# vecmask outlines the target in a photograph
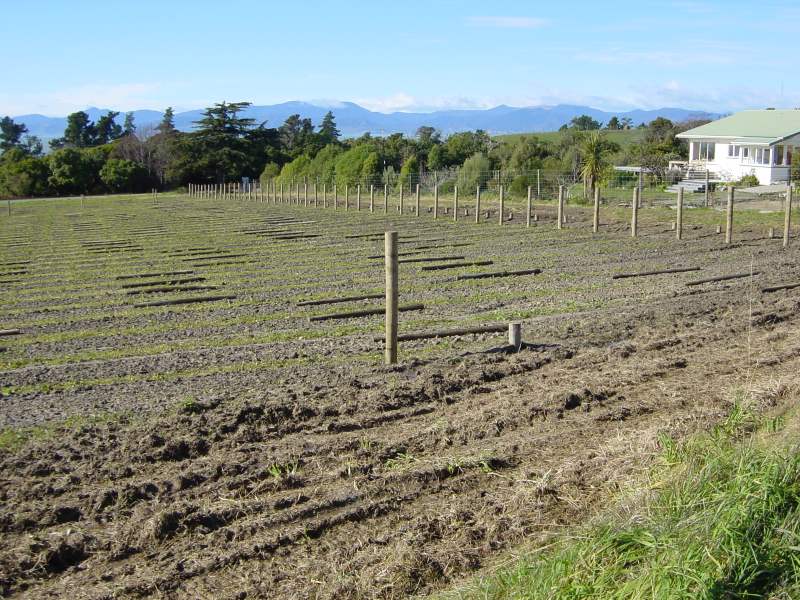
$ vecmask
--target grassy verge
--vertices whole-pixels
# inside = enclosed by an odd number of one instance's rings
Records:
[[[539,554],[532,554],[466,590],[448,594],[447,598],[518,599],[633,599],[800,598],[800,447],[798,443],[800,412],[796,409],[779,417],[761,417],[737,404],[729,418],[710,432],[682,443],[664,437],[660,464],[652,471],[645,493],[626,500],[619,508],[572,536],[561,537]]]

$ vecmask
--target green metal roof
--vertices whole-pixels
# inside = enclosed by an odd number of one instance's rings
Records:
[[[768,144],[777,142],[794,135],[800,133],[800,110],[750,110],[743,111],[682,133],[676,137],[685,139],[700,138],[731,138],[738,143]]]

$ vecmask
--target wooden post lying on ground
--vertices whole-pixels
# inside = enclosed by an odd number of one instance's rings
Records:
[[[730,244],[732,240],[733,218],[733,206],[735,191],[735,187],[730,186],[728,193],[726,213],[726,221],[725,244]]]
[[[631,237],[637,237],[638,227],[638,217],[639,199],[640,189],[638,186],[634,188],[632,203],[631,231]]]
[[[393,364],[397,362],[398,309],[399,290],[398,283],[398,235],[396,231],[387,231],[385,235],[385,325],[385,364]]]
[[[504,188],[501,184],[499,187],[499,201],[500,205],[499,216],[499,225],[503,225],[504,221]]]
[[[458,220],[458,214],[457,216],[458,206],[458,185],[454,186],[453,207],[453,220],[456,221]]]
[[[564,186],[560,184],[558,188],[557,211],[557,229],[562,229],[563,225],[564,207]]]
[[[481,194],[480,185],[478,185],[476,189],[476,198],[475,219],[475,223],[480,223],[480,208]]]
[[[513,347],[517,351],[519,351],[522,345],[522,326],[521,322],[510,322],[508,325],[508,335],[509,345]]]
[[[374,186],[372,183],[370,186],[370,198],[369,209],[372,214],[374,211]]]
[[[793,192],[791,184],[790,182],[787,186],[785,205],[784,226],[783,239],[783,246],[784,248],[788,246],[790,233],[792,200]]]
[[[532,187],[528,185],[527,194],[527,198],[526,221],[526,227],[530,227],[531,219],[531,203]],[[537,172],[538,174],[538,169]]]
[[[416,183],[415,194],[415,216],[419,217],[420,211],[420,185]]]
[[[600,201],[600,188],[598,184],[595,188],[594,199],[593,222],[593,232],[598,234],[599,228],[599,223]]]
[[[679,186],[678,192],[676,214],[676,239],[681,240],[682,238],[682,220],[684,197],[684,188]]]

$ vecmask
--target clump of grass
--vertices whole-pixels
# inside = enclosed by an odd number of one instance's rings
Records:
[[[783,443],[765,443],[756,436],[741,438],[759,423],[761,432],[772,433],[782,426],[783,419],[756,420],[755,415],[737,406],[728,419],[709,433],[680,444],[664,437],[662,465],[656,469],[646,498],[593,525],[575,537],[558,539],[554,547],[537,557],[530,557],[482,582],[476,589],[458,594],[462,597],[552,599],[661,599],[800,598],[800,449]]]

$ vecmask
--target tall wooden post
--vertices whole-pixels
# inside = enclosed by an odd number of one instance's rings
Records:
[[[676,214],[676,239],[681,240],[682,238],[682,217],[683,213],[684,193],[684,188],[679,186],[678,191]]]
[[[639,203],[637,207],[638,208],[642,206],[643,198],[643,175],[644,167],[640,166],[639,168],[638,185],[638,189],[637,202]]]
[[[401,182],[399,185],[399,213],[402,215],[404,211],[404,192],[403,185]]]
[[[639,198],[640,188],[637,186],[634,190],[633,195],[632,206],[631,229],[631,237],[637,237],[638,231],[638,218]]]
[[[476,188],[476,196],[475,219],[476,224],[480,222],[480,213],[481,193],[480,184]]]
[[[370,198],[369,207],[370,213],[374,213],[374,186],[372,183],[370,186]]]
[[[419,217],[420,211],[420,187],[419,183],[417,183],[415,189],[415,216]]]
[[[304,187],[303,191],[304,197],[304,206],[308,208],[308,186],[307,181],[304,181]]]
[[[707,207],[711,206],[710,197],[710,191],[709,172],[706,167],[705,174],[705,188],[704,186],[705,206]]]
[[[336,211],[338,206],[338,199],[337,186],[335,182],[333,185],[333,210]]]
[[[356,207],[357,211],[360,211],[361,207],[361,188],[360,184],[357,184],[357,190]]]
[[[434,181],[434,197],[433,216],[434,220],[438,218],[438,183],[436,179]]]
[[[541,193],[540,174],[540,169],[537,169],[537,199],[541,199]]]
[[[787,186],[785,205],[784,226],[783,239],[783,248],[787,247],[789,243],[791,220],[791,212],[793,196],[793,190],[790,182]]]
[[[457,217],[458,208],[458,185],[454,186],[453,205],[453,220],[457,222],[458,216]]]
[[[725,244],[730,244],[732,240],[733,220],[733,207],[735,192],[734,186],[730,186],[728,192],[726,214]]]
[[[564,205],[564,186],[560,184],[558,188],[557,209],[557,229],[563,229]]]
[[[595,189],[594,198],[593,221],[593,233],[598,233],[599,229],[600,200],[601,199],[600,186],[596,184]]]
[[[500,184],[499,189],[499,214],[498,221],[499,225],[504,225],[504,186]]]
[[[530,228],[531,218],[531,210],[532,206],[531,205],[532,187],[528,185],[527,193],[526,216],[526,227]]]
[[[388,184],[385,183],[384,186],[384,214],[388,214]]]
[[[327,209],[328,205],[327,200],[327,183],[323,183],[323,209]]]
[[[318,207],[318,182],[315,181],[313,189],[313,204],[315,208]]]
[[[397,362],[398,309],[399,290],[398,281],[398,232],[389,230],[385,235],[385,356],[385,364],[393,364]]]
[[[345,189],[344,201],[344,205],[345,211],[349,211],[349,184],[346,184]]]

